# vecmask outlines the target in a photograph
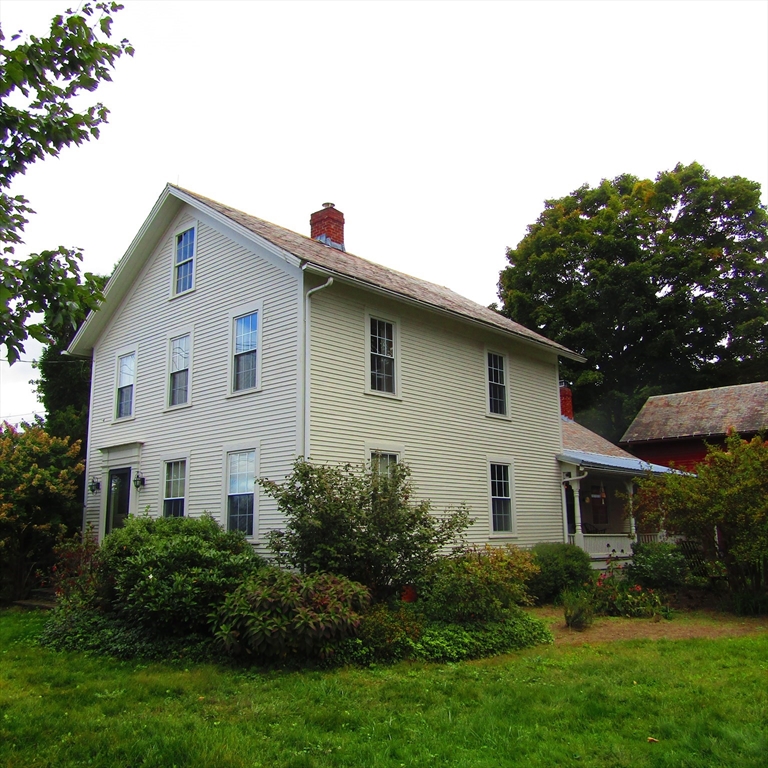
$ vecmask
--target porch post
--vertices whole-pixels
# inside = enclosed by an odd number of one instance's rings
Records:
[[[625,481],[628,497],[630,532],[630,536],[634,539],[636,535],[636,524],[634,516],[633,507],[634,481],[631,479]]]
[[[582,549],[584,549],[584,535],[582,527],[582,523],[580,505],[580,479],[572,479],[570,483],[573,490],[574,500],[575,534],[574,540],[576,545]]]

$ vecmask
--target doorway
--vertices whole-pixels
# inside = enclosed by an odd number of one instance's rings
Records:
[[[106,530],[107,534],[118,528],[122,528],[129,513],[131,474],[131,467],[109,470],[109,480],[107,502],[107,511]]]

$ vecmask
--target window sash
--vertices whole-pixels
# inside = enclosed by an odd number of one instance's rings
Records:
[[[186,460],[178,460],[176,461],[166,462],[165,485],[164,496],[164,515],[167,517],[180,517],[184,516],[186,482]]]
[[[394,324],[390,322],[371,318],[370,323],[370,385],[372,390],[390,393],[395,393],[395,361]]]
[[[371,454],[371,465],[374,472],[381,476],[390,476],[393,467],[399,462],[399,455],[393,452],[373,451]]]
[[[509,465],[492,463],[490,466],[491,488],[492,531],[497,532],[512,532],[512,516],[510,470]]]
[[[171,340],[171,354],[169,398],[169,406],[187,404],[189,392],[189,359],[190,337],[187,335]]]
[[[506,386],[504,366],[504,356],[489,352],[487,356],[489,405],[489,411],[493,414],[502,415],[506,415]]]
[[[254,523],[254,491],[255,469],[255,450],[230,453],[228,457],[228,496],[227,501],[228,529],[243,531],[246,536],[253,537]]]
[[[234,391],[256,388],[258,384],[258,311],[235,319],[234,333],[235,337],[234,354],[234,370],[233,387]]]
[[[192,289],[193,277],[194,237],[194,228],[190,228],[176,236],[175,273],[176,271],[175,292],[178,294]]]
[[[116,414],[117,418],[122,418],[131,417],[133,409],[133,396],[135,377],[135,352],[118,357],[118,373]]]

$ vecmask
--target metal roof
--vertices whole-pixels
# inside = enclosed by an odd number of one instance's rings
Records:
[[[632,476],[639,476],[649,474],[658,474],[674,472],[671,468],[649,463],[638,458],[627,458],[574,450],[564,450],[556,456],[559,461],[583,467]]]

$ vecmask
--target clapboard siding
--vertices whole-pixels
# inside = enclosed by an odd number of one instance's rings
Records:
[[[105,516],[108,463],[100,449],[141,442],[139,468],[147,482],[140,494],[131,489],[133,512],[161,513],[164,461],[175,455],[188,458],[187,515],[209,512],[221,520],[225,507],[224,467],[225,445],[249,445],[259,450],[257,474],[282,477],[288,472],[296,454],[298,437],[300,276],[296,270],[281,267],[254,245],[250,250],[234,241],[223,231],[195,217],[190,209],[184,209],[165,233],[112,320],[94,348],[94,369],[88,473],[101,478],[102,491],[87,496],[87,520],[98,529]],[[261,391],[229,397],[230,311],[257,301],[262,301],[261,382]],[[167,385],[168,334],[190,329],[193,335],[190,407],[166,409]],[[173,235],[182,226],[196,224],[195,291],[171,299]],[[114,411],[116,355],[126,346],[136,346],[137,362],[133,420],[114,423]],[[267,531],[280,523],[273,501],[258,493],[258,537],[262,542]]]
[[[403,446],[403,459],[411,466],[418,496],[430,499],[436,512],[466,502],[476,520],[469,533],[474,542],[510,540],[527,546],[541,540],[562,541],[563,533],[560,474],[555,457],[561,448],[556,355],[531,349],[506,337],[411,306],[337,284],[316,294],[311,300],[311,457],[318,462],[360,462],[366,460],[366,445]],[[366,312],[398,323],[401,396],[398,400],[365,392]],[[512,462],[516,536],[491,535],[488,457],[509,458]],[[510,409],[508,420],[486,415],[486,349],[506,354]]]

